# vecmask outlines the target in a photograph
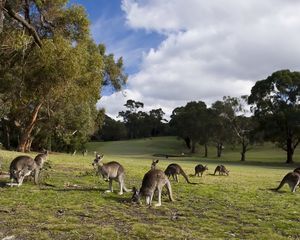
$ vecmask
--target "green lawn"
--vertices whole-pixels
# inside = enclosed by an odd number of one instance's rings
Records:
[[[239,153],[238,149],[225,148],[221,159],[215,158],[215,148],[209,148],[209,158],[203,159],[201,151],[193,156],[188,155],[183,143],[175,138],[163,137],[159,138],[103,143],[92,143],[88,144],[89,156],[76,156],[54,153],[50,155],[52,169],[47,172],[46,185],[35,186],[32,182],[25,182],[20,188],[0,187],[0,238],[13,235],[18,239],[300,239],[300,191],[292,194],[286,185],[278,194],[270,190],[278,185],[283,176],[298,165],[285,165],[285,153],[269,144],[255,148],[247,154],[248,161],[244,163],[239,162]],[[179,183],[171,182],[175,202],[169,202],[167,196],[163,196],[162,206],[157,208],[130,204],[131,193],[126,193],[122,196],[117,195],[118,187],[115,183],[115,193],[103,193],[108,184],[95,175],[91,164],[94,150],[105,154],[104,161],[118,160],[126,169],[126,187],[140,186],[143,176],[150,166],[154,154],[168,154],[179,155],[185,151],[185,157],[161,158],[158,168],[165,169],[169,163],[175,162],[179,163],[188,175],[193,174],[195,165],[199,163],[208,164],[209,170],[202,177],[190,177],[191,181],[198,183],[197,185],[190,185],[184,182],[182,176]],[[20,153],[0,150],[0,158],[3,163],[3,170],[7,171],[10,161]],[[219,162],[225,164],[231,172],[229,176],[216,176],[210,175]],[[299,152],[295,152],[295,161],[300,164]],[[6,179],[0,179],[2,187]]]

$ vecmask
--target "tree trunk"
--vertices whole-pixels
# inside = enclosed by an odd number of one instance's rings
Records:
[[[293,163],[293,158],[294,150],[292,142],[292,140],[293,139],[289,138],[287,140],[287,148],[286,146],[287,154],[287,158],[286,163]]]
[[[223,145],[222,143],[217,143],[217,156],[218,158],[221,157]]]
[[[242,144],[241,159],[241,161],[245,161],[246,160],[245,157],[247,149],[247,143],[246,145],[245,140],[243,137]]]
[[[0,33],[2,33],[3,29],[4,14],[4,10],[3,10],[5,5],[5,1],[7,0],[0,0]]]
[[[19,144],[18,145],[18,151],[22,152],[29,151],[28,147],[30,147],[31,146],[30,141],[32,131],[36,123],[38,114],[41,107],[43,103],[41,102],[35,107],[31,115],[31,118],[28,124],[25,128],[24,131],[22,131]]]
[[[186,137],[184,140],[188,149],[191,149],[191,141],[189,137]]]
[[[204,145],[204,151],[205,149],[204,153],[204,157],[207,158],[208,156],[208,147],[206,143]]]
[[[4,149],[10,150],[10,129],[8,125],[8,121],[7,121],[3,119],[2,118],[3,128],[4,139],[3,146],[6,148]]]
[[[192,142],[191,147],[191,153],[195,153],[196,146],[196,142],[194,141],[190,141]]]

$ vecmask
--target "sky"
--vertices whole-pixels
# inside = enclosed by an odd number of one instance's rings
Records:
[[[119,112],[125,109],[124,105],[129,98],[145,104],[144,110],[148,111],[152,109],[162,108],[168,118],[174,108],[185,105],[190,101],[204,101],[208,106],[217,100],[221,100],[223,96],[238,97],[242,95],[249,95],[255,82],[266,78],[277,70],[286,69],[293,71],[300,71],[300,16],[300,1],[296,0],[209,0],[72,0],[71,3],[77,3],[83,5],[86,9],[91,22],[91,34],[96,42],[105,44],[108,52],[114,53],[116,57],[123,57],[128,78],[128,82],[122,91],[114,93],[105,89],[96,107],[105,107],[107,115],[115,118]]]

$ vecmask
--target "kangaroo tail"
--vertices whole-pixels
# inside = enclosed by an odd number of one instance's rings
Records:
[[[168,193],[170,201],[174,201],[174,199],[172,195],[172,190],[170,181],[167,179],[166,186]]]
[[[189,181],[188,177],[181,167],[180,168],[180,172],[183,177],[184,177],[187,182],[187,183],[191,184],[195,184],[197,183],[193,183]]]
[[[276,191],[280,190],[279,189],[283,187],[283,186],[286,182],[286,181],[285,177],[284,177],[277,188],[273,189]]]

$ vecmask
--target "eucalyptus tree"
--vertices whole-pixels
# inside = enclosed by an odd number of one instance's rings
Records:
[[[282,149],[286,151],[287,155],[286,163],[293,163],[293,154],[300,141],[300,107],[299,103],[300,99],[300,72],[292,72],[289,70],[281,70],[273,73],[265,79],[256,82],[251,91],[251,95],[249,97],[248,102],[253,105],[252,108],[255,116],[258,120],[262,129],[264,130],[266,140],[270,140],[277,143]]]
[[[0,95],[3,101],[8,101],[12,104],[6,117],[14,123],[19,132],[19,138],[18,151],[30,151],[33,135],[39,123],[46,118],[51,119],[58,112],[63,112],[64,108],[69,109],[69,103],[82,105],[77,109],[77,116],[85,116],[88,107],[90,112],[94,112],[96,103],[99,98],[99,92],[104,84],[111,84],[117,91],[126,81],[127,77],[123,72],[123,62],[122,57],[115,61],[113,54],[106,54],[104,45],[96,45],[90,37],[89,28],[89,22],[84,8],[77,5],[68,7],[65,0],[41,1],[27,0],[23,1],[5,1],[1,11],[4,16],[2,33],[0,37],[1,49],[0,61],[1,65],[0,74]],[[79,124],[78,128],[86,127]],[[91,117],[96,115],[90,113]]]
[[[205,103],[201,101],[196,102],[194,101],[188,103],[183,107],[178,107],[174,109],[171,116],[170,125],[175,131],[178,136],[185,140],[189,142],[191,148],[191,152],[195,154],[196,148],[196,144],[204,140],[205,136],[205,131],[207,131],[206,125],[207,123],[207,108]]]

